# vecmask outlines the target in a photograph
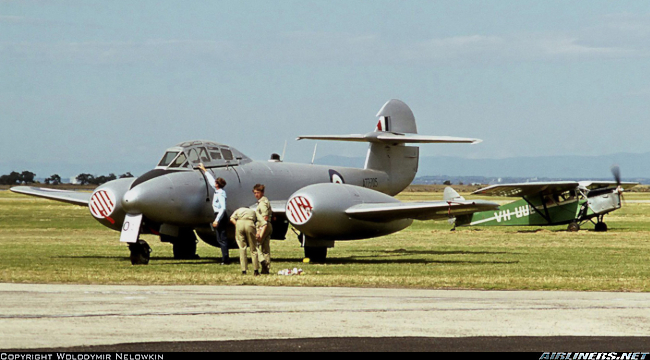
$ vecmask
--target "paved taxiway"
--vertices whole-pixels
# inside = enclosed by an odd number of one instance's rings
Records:
[[[19,348],[46,348],[145,342],[223,341],[228,340],[366,337],[442,337],[447,338],[505,336],[623,336],[650,336],[650,293],[484,291],[330,288],[242,287],[220,286],[119,286],[0,284],[0,349]]]

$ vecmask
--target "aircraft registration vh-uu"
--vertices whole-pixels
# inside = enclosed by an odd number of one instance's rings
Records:
[[[483,200],[465,201],[447,195],[444,201],[404,203],[392,197],[410,185],[418,170],[419,148],[406,144],[419,143],[480,143],[478,139],[418,135],[415,119],[410,108],[400,100],[389,100],[376,115],[379,119],[375,130],[366,134],[302,136],[297,139],[350,141],[370,143],[364,169],[306,164],[286,163],[277,159],[269,161],[254,161],[233,147],[208,141],[188,141],[168,149],[154,169],[137,178],[118,179],[104,184],[91,193],[60,191],[30,187],[13,187],[11,191],[89,207],[91,215],[103,225],[122,233],[119,240],[129,244],[132,265],[149,263],[151,249],[145,241],[139,239],[141,233],[158,235],[161,241],[173,244],[174,257],[180,259],[196,258],[197,235],[209,245],[218,246],[211,224],[214,219],[212,204],[214,190],[197,166],[202,163],[214,178],[222,177],[227,183],[227,212],[231,214],[240,207],[254,208],[257,202],[251,190],[257,182],[266,186],[265,195],[271,200],[273,233],[271,239],[284,240],[290,224],[295,228],[306,257],[316,261],[325,261],[328,249],[338,241],[366,239],[392,234],[409,227],[414,220],[444,219],[497,209],[499,204]],[[237,248],[234,239],[234,229],[232,225],[228,230],[231,248]]]

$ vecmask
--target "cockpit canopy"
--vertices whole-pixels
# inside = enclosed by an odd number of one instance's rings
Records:
[[[205,167],[215,167],[236,166],[251,161],[250,159],[237,150],[229,146],[207,141],[187,141],[179,144],[168,149],[157,166],[156,169],[181,170],[189,170],[203,163]]]

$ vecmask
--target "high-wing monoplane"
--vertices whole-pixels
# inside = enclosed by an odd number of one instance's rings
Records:
[[[322,261],[336,241],[365,239],[391,234],[406,228],[415,220],[427,220],[466,215],[479,211],[496,209],[498,204],[487,201],[448,201],[404,203],[392,197],[412,183],[418,168],[419,148],[406,144],[419,143],[479,143],[477,139],[418,135],[415,119],[409,107],[399,100],[390,100],[379,110],[376,130],[365,134],[302,136],[297,139],[352,141],[370,143],[364,169],[306,164],[286,163],[274,157],[269,161],[254,161],[233,147],[209,141],[187,141],[168,149],[156,167],[136,179],[118,179],[100,186],[92,193],[52,190],[29,187],[13,187],[12,191],[88,207],[93,217],[103,225],[121,233],[120,240],[129,244],[132,264],[145,264],[149,262],[151,248],[139,237],[141,233],[158,235],[161,241],[173,244],[174,258],[196,258],[197,235],[208,244],[216,246],[216,237],[210,226],[214,216],[211,204],[214,191],[196,166],[202,163],[215,178],[221,177],[227,181],[227,211],[232,214],[238,207],[255,207],[256,201],[251,190],[256,183],[264,184],[273,210],[273,239],[285,239],[290,223],[297,231],[306,257]],[[229,229],[229,238],[233,239],[234,229]]]
[[[568,231],[579,231],[583,224],[589,222],[594,223],[596,232],[606,232],[608,227],[604,220],[605,215],[622,208],[623,192],[639,184],[628,182],[622,182],[619,167],[612,168],[616,181],[545,182],[495,185],[475,191],[472,195],[481,195],[507,197],[519,197],[523,199],[501,206],[498,210],[479,212],[472,214],[457,216],[454,226],[543,226],[568,225]]]

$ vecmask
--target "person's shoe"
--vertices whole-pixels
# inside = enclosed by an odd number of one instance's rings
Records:
[[[260,276],[260,274],[258,270],[255,270],[254,272],[254,276]]]
[[[270,267],[268,265],[266,261],[264,261],[260,264],[262,265],[261,274],[269,274]]]
[[[246,271],[242,271],[242,275],[246,275],[248,273]]]
[[[222,265],[230,265],[230,261],[223,261],[219,264]]]

